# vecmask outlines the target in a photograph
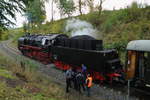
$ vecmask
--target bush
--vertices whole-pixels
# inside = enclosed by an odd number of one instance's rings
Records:
[[[121,25],[119,24],[123,23],[124,19],[126,18],[127,14],[126,10],[122,10],[118,11],[114,11],[111,15],[110,14],[107,20],[103,23],[103,29],[105,32],[109,32],[113,30],[114,26]]]
[[[1,40],[8,40],[9,38],[9,33],[7,32],[3,32],[2,37],[1,35]]]

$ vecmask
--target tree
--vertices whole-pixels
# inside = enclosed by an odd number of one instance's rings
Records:
[[[80,14],[80,15],[84,14],[82,12],[82,6],[86,4],[85,3],[83,0],[79,0],[78,2],[78,6]]]
[[[35,0],[22,0],[22,1],[26,7],[30,5],[30,2],[33,2]]]
[[[23,22],[23,29],[26,34],[28,31],[28,24],[25,22]]]
[[[32,0],[34,1],[30,1],[30,2],[26,9],[26,14],[24,14],[28,17],[27,18],[28,21],[31,25],[32,26],[43,24],[41,23],[45,20],[46,16],[46,11],[45,10],[44,1],[42,0]]]
[[[92,12],[94,11],[94,0],[87,0],[87,4],[91,13]]]
[[[52,11],[51,9],[52,14],[51,12],[52,16],[51,20],[53,23],[54,18],[53,20],[54,12],[53,6],[54,8],[53,3],[54,5],[54,0],[52,0],[51,4],[52,8],[51,7]]]
[[[99,11],[99,15],[101,15],[102,9],[102,4],[103,4],[105,0],[100,0],[99,7],[98,6]]]
[[[23,2],[22,0],[0,0],[0,34],[1,32],[2,31],[8,28],[8,26],[13,25],[15,25],[15,23],[13,23],[10,19],[10,18],[15,19],[16,19],[16,17],[15,12],[22,12],[20,11],[24,9]]]
[[[59,8],[62,14],[67,14],[68,16],[69,18],[70,16],[73,12],[74,11],[75,11],[74,3],[73,0],[57,0],[56,3],[58,4],[58,8]]]

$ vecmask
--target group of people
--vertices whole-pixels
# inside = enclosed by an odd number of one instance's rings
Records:
[[[68,93],[71,87],[72,88],[73,88],[81,93],[81,87],[82,89],[82,90],[87,92],[87,96],[90,96],[90,89],[92,85],[92,78],[90,74],[88,72],[87,74],[87,69],[85,65],[84,64],[80,65],[82,66],[82,70],[78,70],[71,68],[66,71],[66,92]]]

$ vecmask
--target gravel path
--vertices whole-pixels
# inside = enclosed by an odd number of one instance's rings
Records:
[[[110,88],[103,86],[99,87],[101,86],[94,84],[94,87],[93,85],[91,92],[92,90],[92,95],[91,99],[100,100],[127,100],[127,94],[125,93],[123,93],[119,91],[114,90]],[[46,75],[46,76],[50,76],[54,78],[54,81],[61,85],[65,88],[65,79],[64,72],[60,70],[57,69],[54,64],[44,65],[34,60],[30,59],[39,66],[39,70],[38,71]],[[19,57],[23,57],[25,59],[29,59],[29,58],[26,57],[21,55],[21,53],[16,49],[18,48],[13,48],[8,44],[12,41],[5,41],[0,43],[0,52],[1,52],[10,57],[13,59]],[[139,100],[139,99],[134,97],[130,97],[130,99],[128,100]],[[80,96],[82,96],[85,94],[80,94]],[[121,89],[125,89],[124,87]],[[14,60],[17,61],[17,59]]]

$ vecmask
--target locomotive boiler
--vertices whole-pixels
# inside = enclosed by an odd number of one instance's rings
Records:
[[[21,52],[24,55],[40,61],[44,63],[45,64],[49,64],[47,63],[51,62],[51,47],[57,45],[58,42],[55,41],[58,41],[59,38],[68,38],[68,36],[63,34],[59,34],[55,33],[56,34],[52,33],[54,34],[42,35],[41,34],[27,35],[23,36],[18,39],[18,48]]]

